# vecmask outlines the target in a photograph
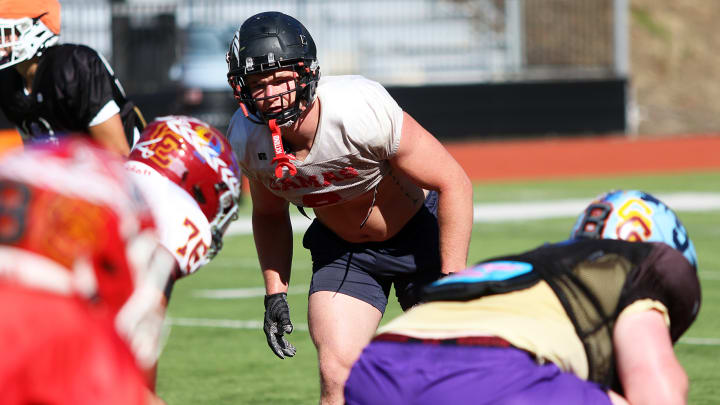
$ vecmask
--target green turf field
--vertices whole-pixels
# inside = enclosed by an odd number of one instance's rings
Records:
[[[300,234],[295,237],[295,257],[289,299],[292,317],[296,330],[289,338],[299,351],[293,359],[278,360],[267,347],[261,324],[263,316],[262,283],[251,235],[226,237],[224,250],[210,265],[176,285],[169,310],[173,325],[159,365],[158,392],[170,405],[199,404],[316,404],[318,399],[318,382],[315,353],[306,327],[307,288],[310,276],[310,257],[300,244]],[[716,404],[720,392],[720,367],[716,367],[720,354],[720,226],[720,211],[678,213],[696,246],[703,292],[703,304],[698,319],[675,348],[691,380],[690,404]],[[654,194],[677,192],[720,192],[720,172],[654,176],[643,176],[570,181],[547,181],[477,184],[475,191],[476,202],[494,202],[591,198],[604,191],[615,188],[637,188]],[[574,219],[568,218],[475,224],[471,243],[470,262],[490,256],[526,250],[546,241],[557,241],[566,238]],[[224,289],[243,289],[250,297],[222,299],[202,297],[210,291],[222,293]],[[392,298],[384,319],[400,313],[396,302]]]

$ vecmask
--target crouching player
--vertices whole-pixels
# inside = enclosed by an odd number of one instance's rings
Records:
[[[545,245],[528,252],[489,260],[433,283],[425,289],[425,301],[383,327],[355,364],[345,387],[347,404],[540,404],[686,404],[689,381],[673,350],[673,345],[696,318],[701,303],[695,250],[682,223],[668,207],[651,195],[636,191],[613,191],[591,203],[577,221],[568,241]]]
[[[230,146],[221,132],[200,120],[184,116],[168,116],[156,119],[146,127],[130,154],[126,169],[140,187],[154,212],[162,244],[176,257],[178,265],[173,275],[173,280],[190,274],[209,262],[221,249],[223,236],[229,224],[237,218],[240,190],[240,171]],[[171,283],[166,293],[169,298]]]
[[[90,405],[95,404],[141,405],[163,403],[148,390],[141,369],[154,363],[159,353],[159,340],[164,313],[163,290],[174,264],[173,258],[158,242],[151,213],[123,169],[123,162],[113,154],[101,150],[82,139],[66,139],[57,146],[28,146],[25,151],[8,154],[0,162],[0,360],[0,404]]]
[[[175,281],[196,271],[211,260],[221,250],[223,236],[231,222],[236,219],[240,194],[240,171],[230,146],[221,132],[200,120],[185,116],[168,116],[157,118],[146,127],[131,152],[125,168],[142,191],[152,210],[156,221],[161,243],[175,257],[176,265],[165,289],[166,305]],[[154,388],[156,376],[156,366],[149,370],[148,378]]]

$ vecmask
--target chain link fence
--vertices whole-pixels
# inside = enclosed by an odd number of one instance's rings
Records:
[[[304,23],[316,41],[322,69],[325,74],[361,74],[387,85],[411,85],[496,82],[515,80],[565,79],[621,76],[627,74],[626,24],[621,24],[627,9],[627,0],[286,0],[238,1],[234,0],[132,1],[121,3],[75,0],[64,0],[62,41],[89,44],[110,58],[129,77],[121,77],[131,90],[147,89],[150,79],[159,86],[167,84],[172,66],[194,50],[181,43],[185,32],[205,28],[227,35],[249,16],[261,11],[276,10],[293,15]],[[223,54],[207,55],[206,63],[224,64]],[[136,86],[135,80],[147,82]]]
[[[420,119],[424,126],[440,136],[483,136],[489,134],[521,134],[605,132],[626,130],[628,63],[628,0],[174,0],[62,0],[62,42],[88,44],[108,58],[130,97],[141,107],[147,118],[173,113],[193,115],[223,130],[237,106],[227,84],[225,54],[233,35],[241,23],[250,16],[263,11],[279,11],[296,17],[308,28],[317,45],[322,75],[359,74],[382,83],[405,109]],[[461,114],[473,120],[447,119]]]

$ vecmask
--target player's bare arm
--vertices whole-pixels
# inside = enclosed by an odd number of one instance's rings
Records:
[[[630,405],[654,404],[683,404],[687,403],[688,385],[688,378],[683,368],[678,361],[674,353],[669,331],[662,314],[654,309],[642,312],[629,314],[622,314],[615,325],[613,339],[615,346],[617,367],[620,380],[624,389],[624,395]]]
[[[97,125],[88,127],[88,131],[93,139],[106,149],[125,157],[129,155],[130,149],[126,139],[122,122],[119,114],[116,114],[105,121]]]
[[[404,112],[402,135],[398,152],[391,162],[394,167],[424,189],[434,190],[438,192],[438,219],[440,230],[440,250],[442,258],[442,272],[447,273],[461,270],[466,267],[469,243],[473,223],[472,184],[462,168],[440,143],[408,114]]]
[[[266,294],[264,299],[265,311],[263,328],[270,348],[281,359],[294,356],[296,352],[295,348],[287,339],[285,335],[293,331],[287,299],[287,294],[290,277],[292,254],[292,230],[290,221],[287,201],[272,194],[262,184],[249,178],[249,183],[253,206],[252,221],[254,238],[266,289]]]
[[[263,185],[252,179],[248,179],[253,203],[252,219],[253,233],[261,269],[264,277],[267,295],[287,291],[290,278],[292,253],[292,232],[287,201],[274,195]]]

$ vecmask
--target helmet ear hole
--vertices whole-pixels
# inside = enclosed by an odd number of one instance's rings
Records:
[[[116,272],[116,267],[112,259],[105,256],[103,256],[100,262],[100,267],[104,270],[110,274],[115,274]]]
[[[205,197],[202,191],[198,185],[193,185],[192,190],[193,198],[200,204],[204,204],[207,202]]]

